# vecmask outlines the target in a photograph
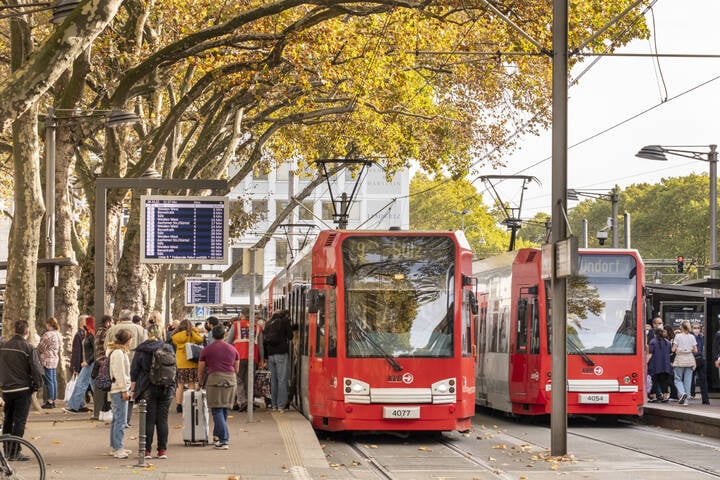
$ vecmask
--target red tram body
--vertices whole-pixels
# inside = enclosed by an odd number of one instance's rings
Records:
[[[475,407],[473,310],[477,312],[477,302],[471,287],[472,252],[463,234],[452,232],[362,231],[321,231],[313,246],[270,282],[262,297],[268,310],[289,309],[293,324],[297,327],[291,361],[290,392],[294,406],[309,419],[315,429],[333,431],[435,431],[468,430]]]
[[[567,278],[567,413],[582,415],[642,415],[646,367],[644,341],[643,294],[644,266],[636,250],[614,249],[580,249],[578,276]],[[550,282],[541,278],[541,253],[539,249],[527,248],[474,262],[474,276],[478,282],[479,310],[477,332],[476,404],[518,415],[542,415],[551,413],[551,355]]]

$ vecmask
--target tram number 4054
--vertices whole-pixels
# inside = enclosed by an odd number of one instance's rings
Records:
[[[420,406],[415,407],[383,407],[383,419],[420,419]]]
[[[579,403],[584,404],[609,404],[609,394],[579,394]]]

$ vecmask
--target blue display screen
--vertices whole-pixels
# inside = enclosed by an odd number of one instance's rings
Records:
[[[146,263],[227,263],[227,200],[223,197],[177,197],[145,196],[142,200],[142,222],[141,235],[143,255],[141,260]]]

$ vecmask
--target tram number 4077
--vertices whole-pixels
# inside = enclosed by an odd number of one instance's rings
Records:
[[[416,407],[383,407],[383,418],[388,419],[420,419],[420,407],[418,406]]]

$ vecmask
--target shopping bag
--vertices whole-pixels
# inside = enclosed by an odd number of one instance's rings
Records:
[[[67,382],[64,395],[64,400],[65,402],[69,401],[71,397],[75,387],[77,380],[77,374],[74,374],[71,379]]]
[[[197,363],[199,361],[200,353],[203,347],[201,345],[188,342],[185,344],[186,352],[186,360]]]

